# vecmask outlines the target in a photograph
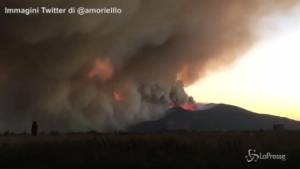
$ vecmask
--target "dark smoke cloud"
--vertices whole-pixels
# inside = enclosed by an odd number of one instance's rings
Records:
[[[0,130],[12,130],[21,131],[28,128],[32,120],[37,120],[43,130],[98,130],[103,131],[121,129],[132,123],[161,117],[170,104],[181,104],[189,100],[183,89],[183,84],[175,82],[180,80],[187,85],[204,76],[211,70],[230,63],[238,56],[249,48],[256,41],[255,26],[263,16],[275,10],[287,9],[294,5],[294,1],[268,0],[229,0],[225,1],[215,0],[155,0],[151,1],[133,0],[119,0],[113,1],[103,0],[101,1],[68,2],[54,1],[10,1],[2,2],[2,6],[15,7],[46,6],[66,7],[75,6],[99,7],[108,6],[116,6],[123,9],[123,13],[119,15],[90,15],[86,16],[68,15],[36,15],[26,16],[1,14],[0,19],[1,23],[0,62]],[[90,74],[93,69],[103,71],[102,60],[107,60],[103,70],[111,74],[96,73]],[[114,94],[120,95],[117,102],[114,98]],[[97,69],[97,59],[100,63]]]

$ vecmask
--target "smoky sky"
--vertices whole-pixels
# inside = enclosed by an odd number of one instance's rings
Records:
[[[112,1],[103,0],[99,1],[51,1],[3,1],[0,7],[23,8],[40,6],[71,7],[69,6],[98,8],[114,6],[122,9],[122,14],[116,15],[44,15],[40,14],[27,16],[1,13],[0,44],[0,130],[22,131],[28,129],[32,121],[37,120],[42,130],[60,130],[64,131],[91,130],[107,131],[124,129],[128,125],[143,121],[157,119],[161,117],[171,104],[181,104],[189,100],[183,88],[184,85],[189,85],[204,76],[209,76],[209,72],[228,65],[254,44],[257,38],[256,33],[256,26],[262,18],[273,12],[289,10],[296,2],[291,0],[253,0],[249,1],[239,0],[163,0],[144,1],[140,0],[118,0]]]

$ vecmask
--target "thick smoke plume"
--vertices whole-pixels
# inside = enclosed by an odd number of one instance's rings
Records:
[[[157,0],[145,1],[141,0],[89,1],[50,1],[10,1],[2,2],[3,7],[17,7],[52,6],[59,7],[82,6],[96,8],[115,6],[123,9],[122,15],[87,15],[83,16],[73,15],[7,15],[2,12],[0,18],[1,23],[0,68],[0,131],[9,130],[22,131],[28,128],[33,120],[38,121],[42,130],[97,130],[101,131],[120,130],[131,124],[147,120],[160,118],[165,110],[172,104],[183,104],[190,100],[184,91],[183,84],[188,85],[207,74],[211,70],[229,64],[249,48],[256,41],[255,27],[261,18],[273,11],[287,9],[294,5],[294,1],[282,0],[182,0]]]

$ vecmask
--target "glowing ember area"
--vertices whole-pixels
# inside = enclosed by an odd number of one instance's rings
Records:
[[[105,81],[111,78],[113,74],[113,67],[110,59],[108,58],[97,58],[95,61],[94,66],[91,71],[90,71],[88,76],[91,78],[92,78],[96,77],[102,79],[100,80]]]
[[[196,110],[195,105],[196,104],[190,103],[185,103],[181,105],[180,106],[180,107],[186,110],[196,111],[194,110]]]
[[[122,102],[124,99],[123,95],[119,92],[115,91],[113,93],[113,97],[116,102]]]
[[[192,111],[196,111],[197,109],[194,103],[185,103],[183,104],[182,104],[178,106],[174,105],[176,104],[172,104],[168,107],[171,109],[172,108],[179,107],[183,109]]]

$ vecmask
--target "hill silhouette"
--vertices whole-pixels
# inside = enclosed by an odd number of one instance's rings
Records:
[[[164,117],[159,120],[155,121],[148,121],[137,124],[132,126],[128,128],[128,131],[139,132],[163,131],[168,130],[176,130],[199,131],[219,131],[242,130],[271,130],[274,124],[283,124],[285,128],[291,130],[300,129],[300,122],[288,118],[256,113],[246,110],[242,108],[230,105],[222,104],[217,104],[209,109],[196,111],[192,111],[183,109],[179,107],[173,108],[169,110]]]

